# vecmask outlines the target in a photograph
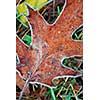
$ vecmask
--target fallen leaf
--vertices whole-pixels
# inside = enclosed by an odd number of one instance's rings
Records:
[[[33,9],[29,8],[28,8],[30,13],[29,17],[29,21],[34,28],[33,30],[32,41],[32,45],[29,47],[25,46],[17,36],[16,41],[16,51],[20,60],[20,64],[17,64],[17,70],[19,70],[21,74],[22,72],[22,77],[27,78],[27,74],[30,69],[32,70],[32,74],[31,77],[30,82],[38,82],[46,84],[50,86],[53,86],[53,82],[52,81],[55,77],[62,76],[72,75],[73,76],[80,74],[78,73],[66,68],[63,68],[61,65],[61,60],[64,56],[68,56],[81,55],[83,54],[83,46],[82,42],[77,42],[72,40],[71,37],[73,31],[83,23],[83,18],[79,16],[78,15],[79,12],[82,12],[82,1],[84,0],[74,0],[74,1],[70,3],[67,5],[66,6],[63,12],[56,23],[52,26],[47,25],[42,17],[36,12]],[[22,70],[26,68],[28,70]]]

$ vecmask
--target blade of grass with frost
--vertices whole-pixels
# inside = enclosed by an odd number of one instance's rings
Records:
[[[16,10],[16,18],[19,22],[24,25],[24,27],[28,28],[27,24],[26,24],[27,19],[24,17],[24,13],[20,13],[19,15],[17,10]],[[20,17],[23,17],[23,20],[22,19],[20,19]],[[24,20],[24,21],[23,21]]]
[[[79,38],[75,32],[75,35],[76,39],[80,40],[79,39]]]
[[[61,7],[57,6],[57,10],[58,14],[59,15],[61,11],[60,12],[60,8]]]
[[[24,13],[27,11],[21,12],[23,13],[18,13],[17,9],[16,11],[16,16],[17,14],[16,18],[18,18],[22,16],[26,16],[25,15]]]
[[[52,88],[50,89],[51,91],[51,95],[53,99],[54,100],[56,100],[55,94]]]
[[[82,31],[79,35],[79,39],[83,37],[83,33]]]
[[[22,16],[23,16],[23,13],[19,14],[18,13],[16,17],[17,19]]]
[[[24,24],[22,20],[18,19],[17,20],[24,25],[24,27],[28,28],[28,27],[25,23]]]

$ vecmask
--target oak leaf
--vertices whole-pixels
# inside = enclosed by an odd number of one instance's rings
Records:
[[[83,23],[82,12],[82,0],[71,0],[66,6],[63,12],[56,23],[52,26],[47,25],[42,17],[36,12],[33,9],[29,8],[29,10],[30,14],[28,18],[30,23],[34,27],[32,35],[32,45],[28,47],[22,43],[20,39],[17,36],[16,39],[16,51],[20,60],[20,64],[17,64],[17,69],[21,74],[21,76],[25,79],[27,79],[27,74],[30,70],[31,68],[32,74],[30,80],[30,82],[38,82],[46,84],[50,86],[53,86],[53,82],[52,82],[55,77],[62,76],[72,75],[73,76],[80,74],[76,72],[66,68],[63,68],[61,65],[61,60],[64,56],[68,56],[81,55],[83,54],[83,46],[82,42],[73,41],[71,38],[71,35],[73,31]],[[19,84],[19,81],[16,83]]]

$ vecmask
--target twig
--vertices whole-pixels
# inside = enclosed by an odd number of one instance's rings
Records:
[[[28,77],[26,81],[22,90],[20,93],[19,99],[17,100],[21,100],[22,97],[26,87],[30,79],[31,73],[32,75],[31,69],[28,73]]]
[[[71,83],[70,85],[73,91],[74,95],[76,99],[77,100],[78,100],[78,98],[76,94],[72,85]]]
[[[29,28],[24,35],[23,37],[22,35],[22,40],[30,30]]]
[[[18,100],[21,100],[22,97],[26,87],[30,79],[31,75],[35,73],[38,68],[38,66],[42,64],[43,58],[45,58],[45,56],[42,58],[41,58],[38,65],[35,66],[37,66],[34,72],[32,72],[31,68],[30,71],[28,73],[28,78],[27,79],[21,92]]]
[[[53,17],[55,13],[55,0],[53,0]]]
[[[24,28],[24,26],[23,28],[21,23],[21,26],[20,25],[16,33],[17,34],[23,30]],[[20,30],[20,28],[21,28],[21,29]]]

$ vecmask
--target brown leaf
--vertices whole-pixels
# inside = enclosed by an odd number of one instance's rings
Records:
[[[75,72],[66,68],[63,68],[60,63],[61,59],[65,56],[82,55],[83,53],[83,46],[82,42],[77,42],[72,40],[71,37],[72,32],[79,26],[83,23],[82,12],[82,1],[84,0],[68,0],[68,3],[64,10],[62,14],[56,23],[52,26],[47,25],[41,16],[40,16],[37,11],[36,13],[33,9],[29,8],[30,15],[29,18],[28,18],[31,24],[34,28],[33,31],[33,41],[32,45],[33,46],[27,47],[22,43],[18,37],[16,39],[16,46],[17,44],[16,50],[20,60],[20,64],[17,65],[17,70],[18,70],[23,74],[21,75],[25,78],[27,77],[27,73],[30,69],[30,67],[32,71],[32,75],[30,81],[35,82],[41,82],[47,84],[51,86],[53,85],[52,81],[54,77],[66,75],[75,75],[79,74]],[[24,69],[26,70],[23,70]],[[17,83],[18,85],[18,82]]]

